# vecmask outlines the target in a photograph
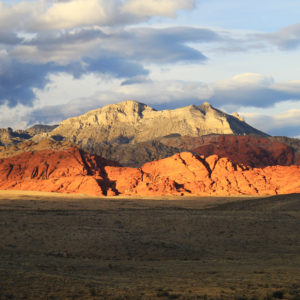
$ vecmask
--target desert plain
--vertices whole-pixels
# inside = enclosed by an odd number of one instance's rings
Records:
[[[35,192],[0,191],[0,299],[295,299],[300,299],[300,194],[294,194],[266,197],[135,197],[120,197],[102,198],[90,196]]]

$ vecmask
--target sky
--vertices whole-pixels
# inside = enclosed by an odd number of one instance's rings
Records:
[[[0,0],[0,127],[11,127],[15,129],[23,129],[35,124],[57,124],[63,120],[109,104],[131,99],[147,104],[157,109],[172,109],[193,104],[199,105],[205,101],[228,113],[238,112],[251,125],[272,135],[283,135],[300,138],[300,0],[244,0],[78,0]]]

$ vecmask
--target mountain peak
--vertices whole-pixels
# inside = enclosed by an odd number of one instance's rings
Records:
[[[237,112],[235,112],[231,115],[234,117],[243,122],[245,122],[244,118],[240,116]]]
[[[210,103],[205,101],[206,102],[203,102],[201,106],[206,107],[212,107]]]
[[[191,105],[183,108],[164,110],[158,111],[148,105],[131,100],[127,100],[122,102],[105,106],[101,108],[89,112],[81,116],[68,119],[62,122],[57,128],[52,131],[52,134],[61,135],[74,142],[78,142],[83,145],[87,143],[99,143],[103,142],[132,143],[144,142],[156,139],[165,136],[173,134],[195,137],[214,133],[217,134],[236,134],[241,135],[248,134],[267,135],[234,117],[214,108],[207,101],[199,106]]]

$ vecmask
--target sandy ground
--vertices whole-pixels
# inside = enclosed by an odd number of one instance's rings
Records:
[[[248,197],[198,197],[128,198],[124,197],[100,198],[81,195],[68,195],[34,192],[0,191],[0,299],[280,299],[300,299],[300,194],[262,198]]]

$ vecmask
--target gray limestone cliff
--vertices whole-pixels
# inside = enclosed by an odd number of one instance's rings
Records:
[[[182,136],[190,136],[194,137],[211,134],[229,134],[242,135],[255,134],[261,136],[266,136],[268,135],[252,127],[245,122],[237,115],[230,115],[216,109],[206,102],[199,106],[192,105],[185,107],[172,110],[164,110],[158,111],[148,105],[129,100],[116,104],[112,104],[89,112],[78,117],[70,118],[61,122],[60,125],[51,132],[52,135],[60,135],[74,142],[83,146],[93,143],[100,143],[104,142],[122,144],[132,144],[150,141],[165,136],[173,134],[178,134]]]

